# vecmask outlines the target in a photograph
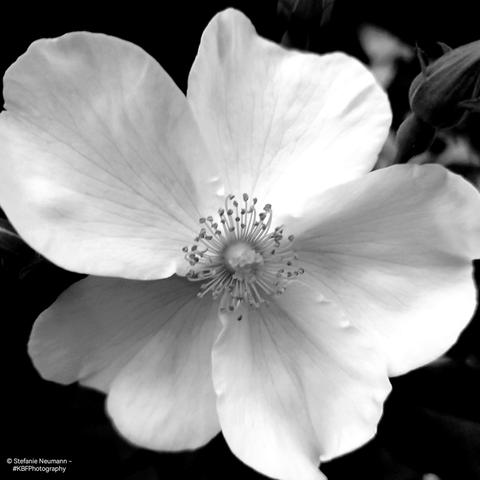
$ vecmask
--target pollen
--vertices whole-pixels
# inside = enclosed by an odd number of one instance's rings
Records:
[[[185,259],[191,267],[186,277],[191,281],[202,282],[197,295],[203,297],[208,294],[215,299],[223,297],[222,309],[234,312],[243,302],[253,307],[258,307],[273,296],[283,294],[288,283],[304,273],[303,268],[295,268],[296,255],[292,247],[294,236],[285,237],[283,226],[272,228],[273,210],[269,203],[261,209],[257,208],[257,198],[250,200],[248,194],[244,194],[239,202],[233,194],[226,197],[224,208],[218,209],[218,221],[211,217],[199,218],[201,228],[192,246],[183,248]]]

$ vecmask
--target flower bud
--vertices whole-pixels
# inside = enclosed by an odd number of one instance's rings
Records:
[[[422,72],[412,82],[409,93],[410,104],[413,112],[422,120],[432,126],[441,129],[454,127],[460,124],[471,111],[480,111],[480,40],[449,51],[428,65],[423,65]]]
[[[435,135],[435,128],[421,120],[418,116],[413,113],[410,113],[400,126],[397,132],[396,139],[398,149],[394,163],[406,163],[410,158],[423,152],[431,145]]]

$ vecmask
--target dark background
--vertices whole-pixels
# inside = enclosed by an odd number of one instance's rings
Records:
[[[38,257],[22,243],[0,240],[0,291],[2,334],[2,446],[0,465],[2,478],[22,476],[42,478],[60,474],[11,473],[4,462],[7,457],[36,457],[65,458],[71,461],[63,478],[100,478],[125,480],[265,478],[245,466],[230,453],[221,435],[199,451],[174,454],[163,454],[135,448],[119,438],[104,415],[102,395],[75,385],[64,387],[41,380],[31,364],[25,349],[33,321],[77,275],[62,271]],[[331,21],[320,31],[315,23],[291,25],[277,14],[277,1],[258,0],[230,2],[159,2],[153,7],[138,2],[104,11],[97,5],[64,4],[63,8],[22,6],[15,12],[3,12],[0,30],[0,56],[2,73],[35,40],[42,37],[54,37],[70,31],[85,30],[115,35],[138,44],[159,61],[181,88],[185,89],[188,72],[195,55],[202,30],[215,13],[228,6],[234,6],[246,13],[263,36],[279,42],[287,29],[296,28],[308,32],[310,49],[318,51],[344,50],[367,62],[357,37],[358,26],[366,22],[384,27],[408,44],[430,45],[438,39],[454,47],[480,38],[480,25],[476,7],[480,2],[378,1],[337,0],[332,11]],[[358,479],[419,480],[430,471],[443,480],[480,480],[480,324],[478,315],[443,361],[393,380],[393,391],[385,406],[385,413],[376,438],[360,450],[321,466],[331,480]],[[396,127],[408,109],[407,93],[409,84],[420,68],[415,61],[399,65],[399,73],[389,88]]]

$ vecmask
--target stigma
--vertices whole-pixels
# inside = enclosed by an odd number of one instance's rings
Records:
[[[282,294],[290,281],[295,279],[304,272],[303,268],[295,268],[294,263],[297,258],[292,247],[294,236],[285,237],[283,225],[272,228],[273,210],[269,203],[260,210],[257,206],[257,198],[250,200],[248,194],[244,194],[239,202],[234,195],[226,196],[224,208],[218,209],[218,222],[212,217],[200,218],[201,229],[192,246],[183,248],[186,260],[191,267],[186,276],[191,281],[203,282],[200,286],[198,296],[212,295],[214,299],[223,298],[221,309],[233,312],[243,303],[253,307],[258,307],[273,296]]]

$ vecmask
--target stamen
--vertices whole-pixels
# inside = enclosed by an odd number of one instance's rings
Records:
[[[211,216],[199,218],[201,228],[192,247],[182,247],[185,259],[192,267],[186,276],[190,281],[203,281],[197,295],[202,298],[209,292],[215,300],[227,293],[221,309],[225,311],[234,312],[243,302],[252,307],[258,307],[270,297],[284,292],[288,283],[304,273],[304,268],[294,268],[296,256],[290,245],[294,242],[294,235],[287,236],[288,244],[281,244],[284,240],[284,227],[280,226],[271,231],[273,212],[271,204],[266,204],[261,212],[257,212],[257,199],[242,194],[243,206],[236,200],[234,195],[227,195],[224,208],[218,209],[219,224]],[[241,320],[243,315],[239,315],[236,319]]]

